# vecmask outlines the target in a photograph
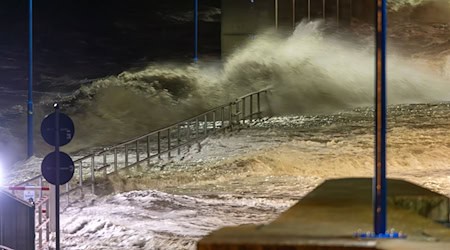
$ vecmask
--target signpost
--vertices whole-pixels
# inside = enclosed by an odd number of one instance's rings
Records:
[[[56,241],[56,250],[60,250],[59,200],[60,189],[60,185],[67,183],[73,177],[74,171],[74,164],[70,156],[60,151],[60,146],[66,145],[72,140],[75,131],[73,121],[67,115],[60,113],[60,109],[58,103],[54,103],[55,112],[49,115],[42,121],[41,128],[41,135],[47,143],[55,147],[55,151],[47,155],[44,159],[41,166],[42,176],[50,183],[55,185],[55,211],[56,217],[55,221]]]
[[[373,220],[374,232],[370,233],[364,233],[356,236],[363,238],[406,238],[406,235],[391,231],[392,232],[386,232],[387,216],[387,200],[386,161],[386,143],[387,115],[387,97],[386,92],[387,88],[386,69],[386,49],[387,45],[386,41],[387,35],[387,0],[375,0],[376,6],[375,21],[376,55],[376,59],[375,110],[375,175],[373,179],[372,196],[373,194]]]
[[[386,230],[386,147],[387,108],[386,87],[386,52],[387,18],[387,0],[377,0],[376,24],[376,88],[375,92],[376,96],[375,109],[376,114],[375,127],[376,132],[375,165],[375,175],[373,184],[374,216],[374,231],[376,235],[385,234]]]

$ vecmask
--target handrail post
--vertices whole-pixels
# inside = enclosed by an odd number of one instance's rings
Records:
[[[161,159],[161,143],[160,139],[161,141],[160,131],[158,131],[157,136],[157,147],[158,159]]]
[[[95,194],[95,154],[92,154],[91,159],[91,175],[92,189],[92,193]]]
[[[181,126],[182,125],[178,124],[177,129],[177,148],[178,148],[177,152],[179,156],[181,153],[181,149],[180,147],[181,141],[180,137],[181,133],[180,129],[181,131]]]
[[[232,131],[232,122],[233,124],[232,119],[233,119],[232,114],[232,109],[233,103],[230,103],[229,106],[229,119],[228,128],[229,126]]]
[[[139,140],[136,140],[136,162],[137,164],[140,160],[139,151]]]
[[[43,185],[42,174],[39,179],[39,180],[38,184],[39,182],[39,187],[42,187]],[[42,199],[43,195],[43,191],[41,188],[39,191],[39,199]]]
[[[254,94],[250,95],[250,122],[253,122],[253,95]]]
[[[125,167],[128,167],[128,161],[129,163],[128,154],[128,144],[125,144]]]
[[[242,124],[245,125],[246,123],[245,119],[246,121],[246,98],[245,96],[242,100]]]
[[[114,171],[117,172],[118,170],[117,154],[117,148],[114,148]]]
[[[200,119],[196,118],[196,136],[198,148],[198,152],[200,152],[201,151],[201,147],[199,139],[199,120]]]
[[[67,207],[69,206],[70,202],[70,196],[69,198],[70,194],[69,191],[70,189],[69,184],[70,186],[70,182],[67,182],[65,185],[66,189],[67,203]]]
[[[224,129],[225,128],[224,123],[224,119],[225,107],[222,107],[221,110],[221,129]]]
[[[239,108],[240,104],[238,99],[235,104],[236,108],[235,106],[236,112],[236,121],[239,125],[240,123],[240,116],[239,111],[240,113],[240,106]]]
[[[50,236],[50,229],[49,222],[47,222],[46,227],[46,240],[47,244],[49,244]],[[47,199],[46,204],[46,212],[47,216],[46,214],[47,219],[49,219],[49,208],[50,204],[49,203],[49,199]]]
[[[81,190],[82,193],[83,182],[83,178],[82,167],[82,161],[80,161],[79,168],[79,186]]]
[[[257,95],[257,107],[258,115],[258,119],[261,119],[262,115],[261,113],[260,96],[261,92],[258,92]]]
[[[191,140],[191,128],[190,130],[191,126],[191,121],[187,121],[187,133],[186,131],[187,135],[187,142],[190,142]]]
[[[38,209],[38,224],[39,228],[38,235],[39,249],[42,249],[42,232],[43,228],[42,221],[42,204],[40,204],[38,205],[40,206],[36,206],[35,209]],[[39,203],[41,202],[40,198],[39,200]]]
[[[103,155],[103,166],[105,178],[107,177],[107,165],[106,152],[104,152]]]
[[[196,139],[200,138],[199,137],[199,120],[197,117],[196,122]]]
[[[150,161],[150,136],[148,136],[146,137],[147,157],[148,161]]]
[[[203,130],[204,128],[204,134],[205,136],[209,133],[207,133],[208,126],[207,122],[208,124],[207,114],[205,114],[204,117],[204,123],[203,128],[204,126]]]
[[[170,130],[172,129],[168,128],[167,130],[168,150],[168,159],[172,158],[171,157],[171,135]]]
[[[213,116],[213,134],[216,130],[216,110],[214,110],[212,114]]]

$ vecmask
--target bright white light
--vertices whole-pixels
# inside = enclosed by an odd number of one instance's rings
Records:
[[[4,181],[3,178],[4,178],[3,171],[3,166],[1,160],[0,161],[0,187],[4,184],[3,181]]]

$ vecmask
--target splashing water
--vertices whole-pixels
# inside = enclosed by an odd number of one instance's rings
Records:
[[[72,152],[92,147],[112,144],[194,115],[212,107],[229,101],[241,95],[270,86],[274,88],[271,100],[275,114],[304,114],[329,113],[348,108],[372,105],[374,74],[374,52],[372,34],[367,34],[363,40],[345,31],[330,34],[323,23],[316,21],[311,23],[301,22],[290,37],[281,36],[273,31],[268,31],[255,37],[233,53],[225,62],[210,62],[193,65],[185,65],[173,63],[155,63],[141,70],[128,71],[116,76],[112,76],[86,84],[74,92],[61,98],[64,110],[74,118],[77,131],[75,139],[65,150]],[[448,101],[450,97],[448,52],[450,44],[443,42],[437,52],[433,45],[428,49],[434,51],[424,64],[417,63],[408,55],[401,54],[393,37],[389,49],[388,68],[389,104],[408,103],[424,103]],[[413,9],[417,12],[430,2],[434,3],[439,1],[398,1],[394,11],[401,12],[407,6],[417,6]],[[42,98],[40,107],[36,108],[36,120],[42,119],[44,115],[50,111],[51,96]],[[38,155],[48,151],[39,137],[37,143]],[[440,73],[427,66],[434,61],[439,62]],[[421,39],[410,39],[416,41],[428,38],[428,33],[423,31]],[[395,36],[404,31],[394,25]],[[444,30],[443,41],[450,33]]]
[[[286,38],[271,31],[259,35],[231,55],[223,65],[206,66],[202,65],[153,64],[142,70],[124,73],[99,80],[90,85],[85,85],[64,100],[66,106],[75,119],[78,132],[71,149],[79,149],[97,145],[114,143],[193,115],[249,92],[272,86],[275,92],[272,98],[274,111],[278,114],[327,113],[348,108],[371,105],[373,98],[374,67],[373,44],[355,44],[350,36],[343,39],[342,34],[325,34],[325,25],[318,21],[308,23],[304,22],[300,23],[292,35]],[[426,103],[450,100],[450,87],[446,78],[415,64],[395,53],[395,48],[390,48],[388,74],[390,104],[409,103]]]
[[[280,107],[280,112],[297,113],[303,113],[328,112],[344,108],[368,105],[372,103],[373,96],[374,66],[373,45],[358,45],[331,35],[325,35],[321,30],[324,26],[317,22],[300,24],[291,37],[285,39],[272,33],[262,35],[234,54],[225,65],[222,83],[237,86],[247,86],[248,90],[260,88],[266,85],[273,85],[278,95],[277,101]],[[448,100],[450,88],[448,80],[426,71],[391,52],[389,58],[388,76],[390,104],[424,102],[430,102]]]

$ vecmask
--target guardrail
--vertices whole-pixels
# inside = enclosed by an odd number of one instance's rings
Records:
[[[35,250],[35,210],[34,205],[30,203],[18,198],[7,192],[0,190],[0,249],[26,249]]]
[[[37,216],[36,226],[35,228],[37,235],[37,249],[46,249],[49,247],[50,239],[50,214],[49,216],[50,208],[50,202],[49,197],[45,196],[36,201],[35,205],[35,209]],[[43,234],[45,231],[45,239],[44,241]]]
[[[265,89],[251,93],[241,97],[230,103],[217,107],[188,119],[181,121],[166,127],[104,149],[92,154],[85,156],[74,161],[75,173],[74,178],[61,188],[61,196],[66,195],[68,205],[70,202],[70,193],[78,190],[82,198],[85,190],[88,189],[95,194],[96,179],[101,178],[125,168],[128,168],[146,162],[150,163],[153,158],[161,159],[165,156],[169,159],[175,155],[180,155],[183,150],[197,143],[200,151],[200,144],[201,140],[213,134],[226,129],[232,129],[236,126],[251,125],[252,122],[270,114],[271,110],[268,100],[268,95],[270,88]],[[48,182],[40,175],[14,185],[18,186],[44,186]],[[37,196],[38,199],[42,198],[42,191]]]

